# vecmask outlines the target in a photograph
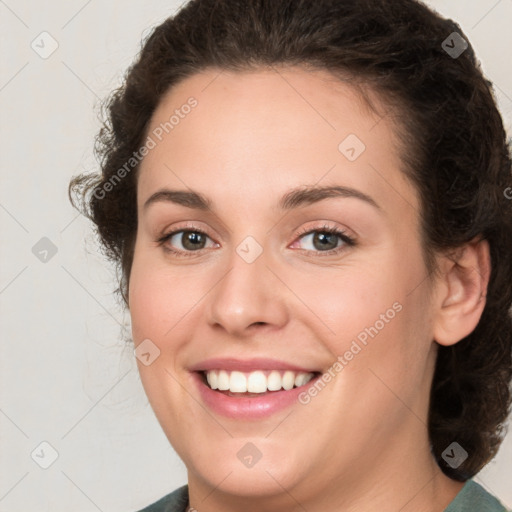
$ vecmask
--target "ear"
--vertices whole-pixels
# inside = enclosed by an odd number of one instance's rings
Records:
[[[458,249],[455,254],[448,256],[443,256],[440,265],[441,275],[438,279],[434,316],[434,338],[440,345],[449,346],[456,343],[471,333],[476,327],[481,317],[486,301],[487,288],[491,271],[490,250],[487,240],[473,239],[470,243]]]

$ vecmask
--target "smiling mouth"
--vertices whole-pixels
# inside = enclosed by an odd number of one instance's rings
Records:
[[[312,380],[322,373],[318,372],[302,372],[287,370],[258,370],[249,372],[233,371],[220,369],[197,372],[201,375],[203,383],[212,390],[231,397],[260,397],[265,394],[282,392],[307,385]]]

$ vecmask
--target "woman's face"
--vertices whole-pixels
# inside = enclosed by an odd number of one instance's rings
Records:
[[[138,183],[138,228],[130,280],[129,302],[140,373],[147,396],[166,435],[188,468],[190,483],[240,496],[272,496],[287,493],[304,499],[333,484],[335,476],[355,483],[374,471],[407,465],[412,454],[428,452],[426,423],[429,393],[435,357],[432,310],[420,243],[418,195],[401,173],[401,162],[390,116],[372,115],[350,86],[334,81],[325,73],[288,68],[242,73],[208,71],[184,80],[166,95],[154,113],[148,133],[148,152],[141,165]],[[203,379],[203,370],[217,370],[217,385],[225,386],[228,379],[234,393],[210,389]],[[289,390],[259,392],[271,385],[288,387],[300,373],[313,373],[315,379]],[[247,377],[255,394],[241,394]],[[326,194],[323,187],[340,187]],[[176,234],[159,243],[170,231]],[[205,207],[193,193],[209,203]]]

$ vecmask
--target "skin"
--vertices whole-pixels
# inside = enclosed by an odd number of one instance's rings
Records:
[[[390,115],[382,118],[369,110],[351,86],[335,80],[326,72],[289,67],[242,72],[208,70],[184,80],[165,95],[153,116],[148,135],[193,96],[199,104],[143,158],[138,179],[138,228],[130,279],[129,300],[135,346],[148,338],[160,349],[160,356],[147,366],[138,361],[142,384],[162,428],[188,470],[190,505],[201,512],[230,511],[407,511],[442,512],[463,486],[441,472],[430,452],[427,427],[428,399],[438,344],[454,344],[475,329],[483,309],[489,272],[488,243],[474,241],[453,257],[439,256],[440,276],[428,278],[420,243],[418,194],[401,172],[400,147]],[[216,415],[203,405],[188,368],[210,357],[269,357],[326,372],[363,329],[372,326],[397,300],[403,308],[306,406],[298,403],[263,420],[236,420]],[[316,184],[349,186],[371,196],[381,209],[353,197],[334,197],[286,212],[277,209],[278,200],[293,187]],[[204,248],[183,259],[167,253],[157,239],[175,229],[185,229],[184,221],[208,234]],[[212,208],[204,212],[162,200],[144,209],[146,199],[162,188],[198,191],[212,200]],[[311,235],[295,236],[300,228],[323,230],[324,223],[344,230],[358,242],[351,248],[335,237],[332,245],[343,248],[337,255],[324,256]],[[348,134],[356,134],[367,149],[352,163],[337,148]],[[235,249],[250,234],[264,251],[249,265]],[[253,468],[245,468],[236,455],[247,442],[255,444],[263,456]],[[173,238],[172,248],[186,252],[181,234]]]

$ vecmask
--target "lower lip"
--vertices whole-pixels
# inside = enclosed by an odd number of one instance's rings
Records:
[[[314,383],[320,376],[319,374],[305,385],[288,390],[284,390],[264,393],[257,397],[233,397],[211,389],[208,385],[204,383],[202,376],[199,372],[193,372],[192,377],[196,384],[204,402],[211,410],[218,414],[231,418],[253,420],[267,417],[290,406],[298,401],[298,396]]]

